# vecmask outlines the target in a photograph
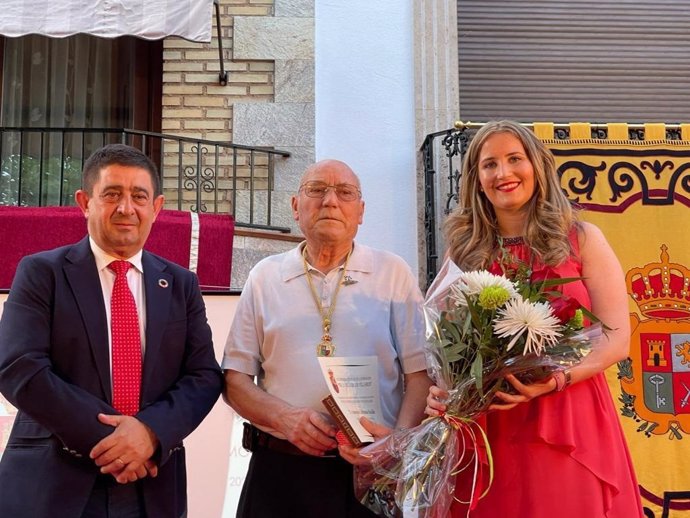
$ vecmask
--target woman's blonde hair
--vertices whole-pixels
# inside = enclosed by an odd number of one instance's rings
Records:
[[[459,191],[459,205],[447,219],[444,228],[449,256],[463,269],[487,268],[497,256],[498,225],[492,204],[480,190],[478,168],[481,149],[490,136],[500,133],[509,133],[516,137],[522,144],[534,170],[535,191],[529,202],[527,222],[523,237],[526,243],[541,262],[550,266],[555,266],[566,260],[572,253],[569,234],[574,225],[578,225],[576,214],[561,188],[553,156],[532,131],[514,121],[490,121],[477,131],[464,156]]]

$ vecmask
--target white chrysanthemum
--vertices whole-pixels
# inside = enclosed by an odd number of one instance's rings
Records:
[[[493,327],[498,338],[513,337],[507,347],[509,351],[521,336],[526,333],[526,340],[523,354],[533,352],[539,355],[546,346],[555,344],[561,334],[559,330],[559,321],[553,314],[551,306],[544,302],[532,302],[517,297],[507,302],[506,306],[498,311],[496,320]]]
[[[478,296],[484,288],[490,287],[503,288],[509,293],[510,298],[516,297],[517,293],[514,283],[505,277],[493,274],[485,270],[478,270],[474,271],[462,272],[460,276],[459,281],[451,286],[452,293],[451,297],[458,306],[467,306],[466,297]]]

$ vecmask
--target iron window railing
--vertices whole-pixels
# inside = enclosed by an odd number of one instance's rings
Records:
[[[247,146],[130,129],[98,128],[40,128],[0,127],[0,205],[31,206],[74,205],[73,193],[81,186],[81,171],[84,162],[92,152],[105,144],[119,142],[139,148],[158,165],[167,207],[198,212],[224,213],[233,215],[236,226],[290,232],[290,228],[274,226],[272,219],[272,196],[276,161],[290,157],[290,152],[268,148]]]

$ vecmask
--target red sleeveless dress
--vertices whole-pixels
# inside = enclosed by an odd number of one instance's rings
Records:
[[[487,495],[477,502],[475,510],[469,511],[468,506],[455,502],[451,510],[452,518],[611,518],[638,518],[643,516],[637,482],[623,432],[604,374],[600,374],[573,385],[560,392],[554,392],[519,405],[510,410],[489,412],[482,423],[487,433],[494,462],[494,481]],[[563,293],[575,298],[587,309],[592,305],[583,281],[561,285]],[[572,258],[552,270],[560,277],[581,277],[581,263]],[[505,247],[517,259],[529,263],[531,253],[525,244],[519,243]],[[456,485],[456,494],[463,500],[467,500],[468,479],[465,473],[460,473]],[[577,236],[573,233],[572,243],[578,253]],[[535,272],[544,266],[538,264],[533,266]]]

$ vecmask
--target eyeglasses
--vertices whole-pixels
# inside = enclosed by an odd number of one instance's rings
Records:
[[[299,189],[305,193],[305,195],[311,198],[324,198],[330,189],[334,190],[339,200],[346,202],[356,201],[361,195],[360,191],[356,186],[349,184],[345,184],[329,185],[324,182],[315,181],[311,181],[303,184]]]

